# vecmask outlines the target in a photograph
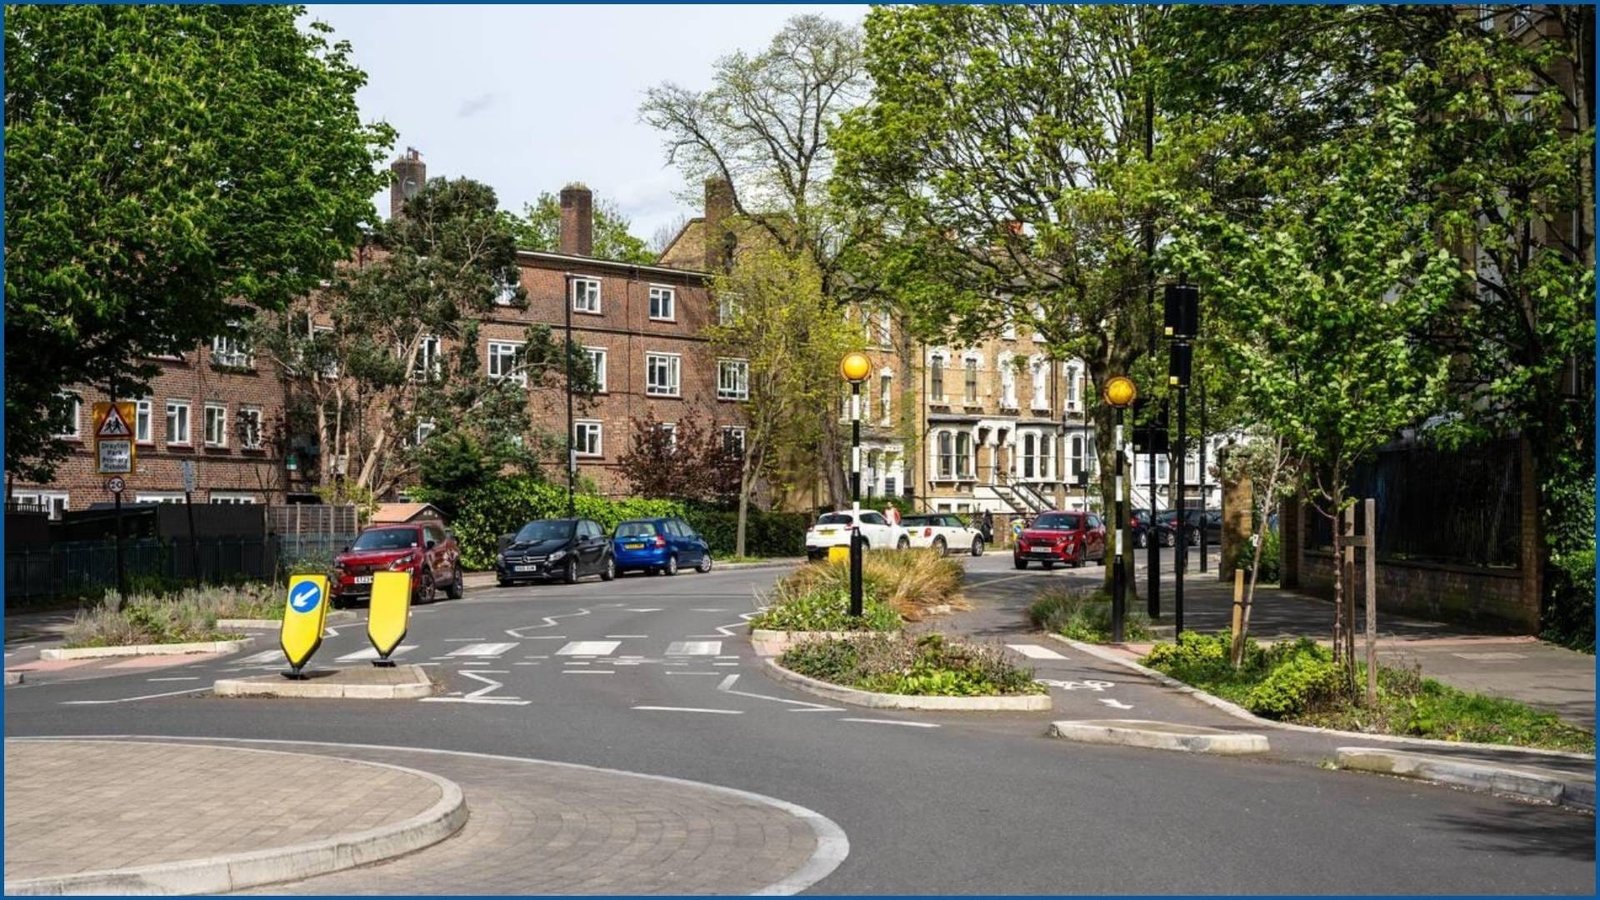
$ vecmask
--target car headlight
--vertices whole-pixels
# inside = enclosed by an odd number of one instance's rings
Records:
[[[567,554],[567,550],[558,550],[549,555],[549,562],[555,562],[564,558]]]
[[[416,560],[416,553],[411,553],[394,561],[388,566],[388,570],[395,571],[408,567]]]

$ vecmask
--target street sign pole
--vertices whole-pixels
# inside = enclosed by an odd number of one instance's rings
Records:
[[[196,486],[195,465],[193,460],[184,460],[182,466],[185,494],[185,505],[191,548],[191,560],[192,574],[197,588],[201,583],[200,556],[197,535],[194,522],[192,494]]]
[[[115,566],[119,597],[117,609],[120,613],[127,605],[127,586],[124,563],[123,538],[122,495],[125,482],[119,477],[114,477],[108,482],[114,496],[115,558]]]

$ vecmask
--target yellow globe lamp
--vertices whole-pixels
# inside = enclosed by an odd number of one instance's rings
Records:
[[[1132,379],[1125,376],[1114,376],[1108,380],[1104,388],[1103,395],[1106,402],[1113,407],[1121,409],[1129,407],[1134,401],[1137,395],[1137,389]]]
[[[866,379],[870,372],[871,364],[869,358],[862,352],[853,352],[846,355],[841,361],[840,370],[842,377],[847,381],[853,383],[859,383]]]

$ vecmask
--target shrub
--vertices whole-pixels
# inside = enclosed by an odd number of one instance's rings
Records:
[[[801,513],[765,512],[751,509],[746,516],[746,556],[787,557],[801,555],[804,549],[804,535],[811,522],[811,516]],[[687,510],[686,519],[709,543],[715,556],[727,558],[734,556],[737,531],[737,511],[691,504]]]
[[[946,604],[954,608],[969,608],[959,593],[964,571],[955,560],[941,558],[931,550],[908,551],[869,550],[863,558],[863,600],[883,604],[907,620],[918,621],[933,607]],[[819,562],[800,567],[780,581],[766,599],[768,604],[775,607],[795,598],[818,593],[828,594],[849,593],[849,565],[843,562]]]
[[[486,570],[493,567],[500,535],[514,532],[524,524],[535,519],[566,517],[567,489],[527,476],[493,480],[461,497],[459,514],[452,525],[461,548],[463,565],[472,570]],[[682,504],[672,501],[631,498],[615,501],[589,494],[579,494],[574,497],[575,515],[593,519],[609,532],[618,522],[629,518],[682,516],[685,511]]]
[[[234,635],[217,631],[216,622],[222,618],[282,618],[284,600],[273,585],[262,583],[183,589],[169,597],[146,594],[132,595],[121,613],[116,610],[117,594],[107,590],[99,607],[79,612],[67,633],[65,643],[66,647],[116,646],[220,640]]]
[[[1044,590],[1029,608],[1028,615],[1035,627],[1076,640],[1093,643],[1109,643],[1112,634],[1111,597],[1099,592],[1078,592],[1058,587]],[[1124,618],[1124,640],[1136,642],[1147,640],[1153,637],[1147,616],[1129,609]]]
[[[1274,719],[1303,715],[1329,704],[1340,695],[1340,673],[1333,661],[1324,654],[1302,653],[1288,656],[1272,668],[1265,678],[1246,695],[1244,706],[1252,712]]]
[[[805,593],[791,595],[775,602],[751,621],[751,627],[783,631],[891,631],[900,628],[902,618],[891,608],[864,592],[862,617],[849,616],[849,589],[819,588]]]
[[[1033,680],[1033,670],[1013,664],[1004,649],[951,640],[935,633],[913,638],[906,635],[870,635],[805,642],[789,649],[779,660],[785,667],[810,677],[874,692],[914,695],[981,696],[1045,693],[1046,688]]]

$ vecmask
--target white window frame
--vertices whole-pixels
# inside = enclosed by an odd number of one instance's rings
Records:
[[[1076,484],[1081,472],[1088,472],[1085,454],[1086,442],[1082,435],[1074,434],[1068,440],[1067,471],[1063,474],[1074,479],[1072,483]]]
[[[148,398],[137,401],[134,427],[135,439],[136,444],[153,444],[153,400]]]
[[[257,495],[251,492],[225,491],[210,490],[208,494],[208,504],[223,505],[257,505]]]
[[[190,402],[182,400],[176,400],[168,399],[165,404],[166,426],[166,445],[185,446],[192,446],[192,408]],[[176,437],[174,433],[174,424],[181,424],[181,429]],[[176,414],[181,411],[181,415]]]
[[[231,368],[253,368],[254,364],[253,353],[248,340],[237,333],[228,333],[213,337],[211,354],[213,365]]]
[[[574,277],[570,279],[569,294],[569,301],[574,312],[598,315],[602,313],[602,284],[599,279],[584,277]]]
[[[438,335],[427,335],[420,340],[411,371],[411,380],[419,382],[432,382],[440,380],[442,373],[442,341]]]
[[[516,293],[516,290],[520,287],[520,283],[509,283],[501,285],[495,296],[493,301],[494,305],[508,307],[513,306]]]
[[[746,442],[746,428],[742,426],[723,426],[722,430],[724,451],[741,457],[745,454]]]
[[[1039,478],[1040,437],[1034,430],[1028,430],[1021,433],[1019,444],[1019,451],[1016,455],[1019,477],[1025,481],[1033,481]]]
[[[721,400],[745,401],[749,399],[749,367],[748,360],[739,358],[717,358],[718,374],[717,397]]]
[[[929,364],[930,377],[929,382],[930,401],[944,402],[946,397],[945,392],[945,365],[947,358],[944,354],[935,353],[930,357]]]
[[[1032,328],[1032,340],[1039,343],[1045,343],[1047,339],[1040,332],[1039,326],[1044,320],[1044,309],[1042,303],[1035,303],[1032,309],[1034,317],[1034,324]]]
[[[738,294],[727,293],[718,296],[718,324],[723,325],[731,324],[737,316],[740,309]]]
[[[602,394],[607,393],[607,364],[608,352],[606,348],[600,347],[584,346],[583,349],[588,358],[594,377],[596,388],[596,393]]]
[[[973,406],[980,404],[982,397],[979,358],[975,355],[969,354],[963,358],[963,401],[966,405]]]
[[[486,349],[486,371],[490,380],[512,380],[525,387],[528,382],[526,370],[521,366],[526,341],[489,340]],[[509,364],[510,372],[506,371],[506,359],[510,360]],[[509,357],[505,351],[510,348]]]
[[[214,448],[227,448],[227,442],[228,410],[226,404],[207,401],[204,405],[204,446]],[[213,426],[214,422],[219,439],[213,441]],[[217,413],[215,419],[212,413]]]
[[[965,430],[955,431],[954,452],[954,462],[957,480],[971,480],[975,478],[975,452],[976,444],[971,433]]]
[[[82,428],[83,402],[81,396],[72,392],[63,392],[62,396],[69,398],[72,402],[72,408],[68,425],[70,430],[65,430],[56,434],[56,438],[71,440],[82,440]]]
[[[658,432],[665,433],[668,437],[668,453],[675,453],[677,449],[677,426],[675,422],[658,422],[655,427]]]
[[[236,417],[236,426],[241,429],[241,448],[248,450],[258,450],[263,449],[264,416],[262,408],[253,406],[241,406]],[[254,439],[252,440],[249,432],[244,429],[247,418],[254,417]]]
[[[1050,368],[1049,363],[1043,356],[1035,355],[1029,359],[1029,366],[1032,394],[1030,400],[1031,408],[1035,410],[1046,410],[1050,409],[1049,398],[1049,380],[1048,375]]]
[[[1004,340],[1015,340],[1017,337],[1017,328],[1014,312],[1008,307],[1005,313],[1000,336]]]
[[[998,364],[1000,369],[1001,389],[1000,407],[1004,409],[1018,409],[1017,371],[1014,362],[1014,357],[1010,353],[999,356]]]
[[[179,504],[185,502],[185,497],[182,492],[160,491],[150,491],[148,492],[141,492],[135,495],[135,503]]]
[[[1064,410],[1070,413],[1082,412],[1083,408],[1081,393],[1082,379],[1080,366],[1076,363],[1071,363],[1066,368]]]
[[[70,508],[70,493],[66,491],[52,490],[16,490],[10,496],[10,503],[33,505],[45,509],[51,521],[61,521],[62,514]]]
[[[880,370],[879,387],[880,422],[887,424],[891,420],[892,414],[892,396],[893,374],[889,369]]]
[[[414,445],[421,446],[436,430],[436,423],[432,420],[418,420],[414,434]]]
[[[340,368],[336,358],[330,361],[324,369],[318,373],[318,377],[332,380],[340,378]],[[320,334],[332,334],[335,330],[332,326],[320,325],[311,325],[310,335],[313,339]]]
[[[653,321],[662,321],[671,322],[675,321],[675,289],[669,286],[659,285],[650,285],[648,291],[648,305],[649,318]],[[658,303],[664,304],[664,312],[658,310]]]
[[[933,444],[936,477],[940,480],[950,481],[956,478],[955,469],[954,432],[948,429],[942,429],[935,433],[935,440]]]
[[[584,419],[574,420],[573,444],[575,455],[581,458],[598,458],[603,456],[603,424],[600,420]]]
[[[645,355],[646,383],[646,396],[671,397],[681,397],[682,370],[681,354],[664,352],[648,351]],[[664,364],[667,377],[667,384],[653,384],[657,364]]]

